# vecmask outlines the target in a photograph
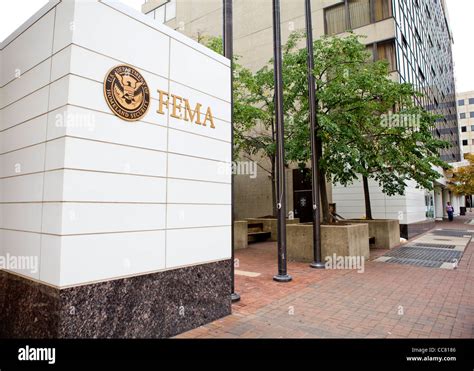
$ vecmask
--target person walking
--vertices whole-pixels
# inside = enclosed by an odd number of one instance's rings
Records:
[[[446,212],[447,212],[449,221],[452,222],[453,220],[454,208],[449,201],[448,203],[447,201]]]

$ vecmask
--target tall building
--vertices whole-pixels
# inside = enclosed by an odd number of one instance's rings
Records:
[[[447,162],[457,162],[461,160],[452,54],[451,48],[453,40],[445,0],[312,0],[313,32],[315,38],[325,35],[342,35],[349,30],[364,36],[362,40],[372,52],[374,60],[384,59],[388,61],[394,79],[401,82],[409,82],[425,95],[417,103],[442,117],[437,123],[433,135],[450,143],[450,148],[440,151],[440,157]],[[373,212],[375,218],[395,218],[400,220],[402,236],[408,237],[431,227],[436,217],[443,218],[444,203],[450,200],[456,204],[455,197],[443,191],[446,183],[441,179],[434,193],[416,188],[416,184],[409,184],[404,196],[389,197],[383,194],[376,183],[371,183]],[[234,1],[234,52],[240,57],[240,63],[253,70],[259,69],[269,61],[273,54],[272,23],[272,1],[247,1]],[[222,32],[222,0],[150,0],[141,7],[143,12],[194,38],[210,35],[220,36]],[[271,214],[270,178],[262,171],[255,180],[236,176],[236,193],[238,201],[235,206],[237,217],[251,217]],[[299,169],[289,169],[287,174],[288,208],[304,220],[311,217],[311,196],[310,185],[300,181]],[[337,205],[339,215],[349,218],[364,216],[364,202],[361,182],[355,182],[351,187],[332,186],[332,199]],[[304,0],[281,0],[282,36],[284,42],[292,31],[305,28]],[[265,161],[260,160],[263,166],[269,166]],[[444,173],[440,168],[440,177]]]
[[[462,147],[463,154],[474,154],[474,90],[469,92],[465,92],[457,94],[457,102],[459,117],[459,121],[460,139]]]

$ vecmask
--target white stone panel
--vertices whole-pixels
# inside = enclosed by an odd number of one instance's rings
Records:
[[[43,233],[51,234],[66,235],[123,232],[146,231],[164,229],[165,225],[165,204],[137,204],[115,203],[77,203],[67,202],[65,203],[45,203],[43,210]],[[62,216],[62,219],[57,218],[58,214]]]
[[[231,257],[231,249],[230,226],[228,227],[202,228],[171,230],[167,231],[167,244],[166,267],[176,267],[196,264],[219,260],[228,259]]]

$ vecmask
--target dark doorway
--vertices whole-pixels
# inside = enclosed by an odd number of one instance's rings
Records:
[[[294,213],[295,218],[299,218],[301,223],[312,222],[312,198],[311,175],[311,169],[306,168],[302,169],[297,169],[293,170],[293,193]]]

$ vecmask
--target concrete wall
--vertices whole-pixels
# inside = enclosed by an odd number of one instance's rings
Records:
[[[18,273],[54,286],[62,287],[230,259],[231,176],[221,169],[230,164],[230,73],[228,60],[197,43],[141,14],[114,2],[65,1],[49,4],[0,46],[1,70],[0,182],[1,194],[0,254],[37,256],[41,263],[37,273],[22,272]],[[151,108],[144,118],[132,124],[113,115],[103,98],[103,82],[109,68],[124,63],[131,65],[143,75],[151,90]],[[212,108],[215,118],[215,129],[193,124],[157,113],[157,89],[165,90]]]
[[[388,196],[383,193],[381,189],[375,181],[369,180],[369,186],[373,218],[378,219],[398,219],[401,224],[407,224],[414,223],[426,220],[425,197],[425,191],[421,189],[417,189],[414,182],[409,182],[404,196]],[[337,213],[346,218],[360,218],[365,217],[365,205],[362,181],[355,181],[353,184],[346,187],[339,185],[333,186],[333,200],[337,206]]]

